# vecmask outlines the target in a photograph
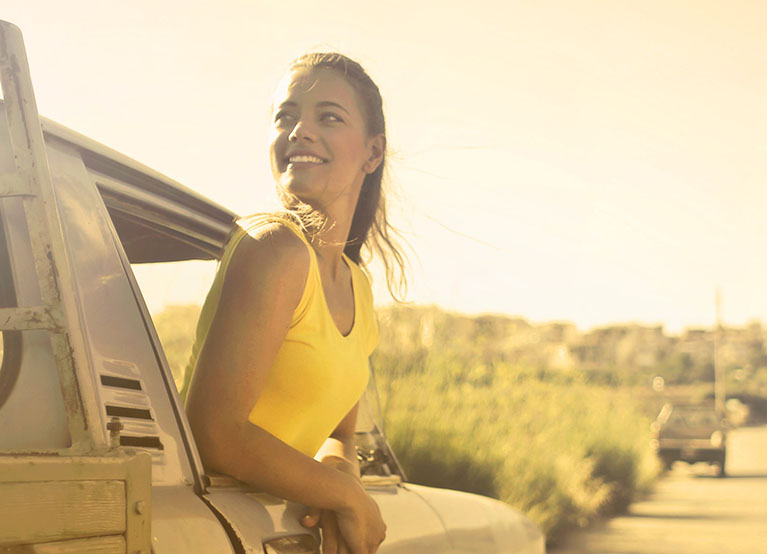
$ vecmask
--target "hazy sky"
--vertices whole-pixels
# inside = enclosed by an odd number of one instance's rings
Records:
[[[724,321],[733,325],[767,317],[767,32],[767,1],[647,1],[589,0],[474,2],[252,1],[51,1],[3,0],[0,17],[18,25],[24,33],[40,111],[44,115],[127,154],[242,214],[273,206],[273,187],[267,159],[270,95],[288,61],[307,50],[334,49],[358,59],[381,86],[389,132],[391,184],[396,191],[395,223],[403,227],[417,256],[413,270],[410,300],[467,312],[495,312],[522,315],[534,321],[569,319],[584,328],[616,322],[664,323],[672,332],[686,325],[711,325],[715,317],[715,288],[722,287]],[[198,277],[175,283],[154,281],[150,303],[200,301],[211,269],[201,269]],[[380,304],[386,301],[383,278],[377,274],[374,286]]]

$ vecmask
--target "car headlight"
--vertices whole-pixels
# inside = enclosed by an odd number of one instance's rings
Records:
[[[723,442],[723,433],[719,430],[717,430],[712,433],[710,438],[710,442],[713,447],[718,448],[722,446]]]
[[[266,541],[263,543],[264,549],[266,554],[320,554],[320,547],[318,542],[313,536],[305,534],[286,536]]]

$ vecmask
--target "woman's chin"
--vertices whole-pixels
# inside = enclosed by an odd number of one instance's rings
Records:
[[[292,204],[298,201],[305,204],[314,205],[317,201],[316,194],[312,194],[312,187],[308,186],[303,186],[297,183],[291,183],[287,184],[279,184],[278,188],[280,195],[283,199],[283,203],[287,202]]]

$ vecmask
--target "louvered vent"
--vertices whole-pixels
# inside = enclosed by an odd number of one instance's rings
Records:
[[[103,371],[100,376],[101,385],[101,395],[104,403],[107,422],[113,417],[119,417],[123,427],[120,436],[120,445],[124,446],[145,448],[163,451],[164,447],[160,439],[158,427],[155,421],[150,401],[139,375],[138,368],[130,362],[111,360],[103,363]]]

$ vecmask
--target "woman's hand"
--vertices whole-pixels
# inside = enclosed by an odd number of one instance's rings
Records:
[[[361,494],[354,505],[347,510],[336,512],[329,510],[309,509],[300,522],[306,527],[313,527],[319,524],[322,531],[322,554],[374,554],[386,536],[386,527],[376,502],[360,487]]]
[[[311,507],[301,521],[302,525],[309,528],[319,525],[322,536],[322,554],[351,554],[339,532],[336,515],[332,510],[322,510]]]
[[[360,482],[358,500],[351,505],[348,509],[337,512],[336,515],[339,532],[348,547],[351,554],[374,554],[386,536],[386,527],[377,504],[364,490]]]
[[[329,455],[323,458],[322,463],[354,477],[357,507],[353,506],[348,511],[351,516],[345,516],[343,511],[337,512],[315,508],[309,508],[300,523],[306,527],[314,527],[318,525],[322,531],[322,554],[373,554],[385,537],[386,528],[377,505],[373,499],[365,492],[359,477],[359,467],[340,456]],[[341,531],[339,524],[340,519],[346,526],[355,524],[355,520],[360,522],[364,529],[351,528],[352,532],[361,531],[362,550],[353,550],[351,540],[360,540],[351,538]]]

